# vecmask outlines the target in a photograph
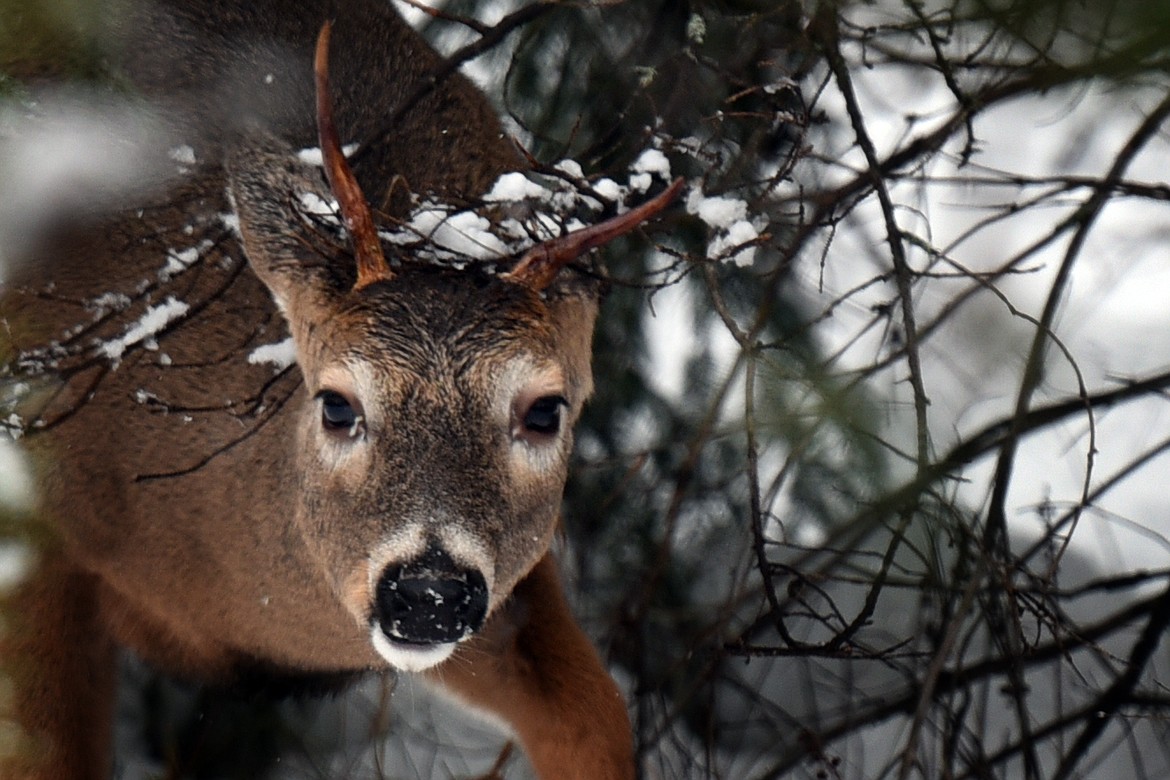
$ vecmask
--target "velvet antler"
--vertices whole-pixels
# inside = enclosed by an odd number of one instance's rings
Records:
[[[331,25],[327,20],[322,26],[317,39],[314,67],[315,72],[318,134],[327,179],[334,196],[338,202],[344,223],[350,235],[357,264],[357,278],[353,290],[359,290],[370,284],[391,279],[393,275],[385,259],[369,206],[345,158],[333,117],[332,104],[328,81],[328,54]]]

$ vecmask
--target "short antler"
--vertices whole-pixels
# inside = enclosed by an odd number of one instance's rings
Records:
[[[678,178],[663,192],[635,208],[605,221],[544,242],[528,251],[511,271],[504,274],[504,278],[538,290],[546,288],[564,266],[583,254],[629,232],[660,212],[676,198],[683,187],[683,178]]]
[[[317,98],[317,120],[319,140],[327,179],[332,191],[338,202],[345,225],[350,234],[357,263],[357,279],[353,289],[358,290],[376,282],[389,280],[394,276],[385,259],[369,206],[345,158],[333,117],[331,97],[328,82],[328,54],[331,24],[327,20],[319,31],[315,55],[315,74]]]

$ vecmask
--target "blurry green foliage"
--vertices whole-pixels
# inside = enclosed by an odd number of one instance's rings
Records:
[[[124,0],[0,0],[0,73],[20,80],[36,80],[52,78],[93,79],[104,75],[101,47],[103,26],[115,4]]]

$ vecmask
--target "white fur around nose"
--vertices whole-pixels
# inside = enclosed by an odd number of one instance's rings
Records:
[[[371,628],[371,639],[374,647],[380,655],[396,669],[414,672],[425,670],[437,665],[450,657],[456,647],[456,643],[449,643],[426,646],[410,646],[394,642],[386,637],[379,625],[375,623]]]

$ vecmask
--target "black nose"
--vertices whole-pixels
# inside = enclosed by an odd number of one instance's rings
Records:
[[[419,558],[409,563],[387,567],[378,584],[376,594],[376,615],[382,630],[389,639],[410,644],[441,644],[459,641],[480,628],[484,622],[487,606],[487,586],[481,572],[460,568],[444,550],[432,546]]]

